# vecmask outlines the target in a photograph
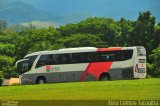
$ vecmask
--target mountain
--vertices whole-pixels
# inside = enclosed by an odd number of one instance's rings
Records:
[[[159,0],[0,0],[1,1],[9,1],[7,2],[20,1],[29,4],[41,10],[51,14],[62,15],[66,15],[64,16],[71,14],[78,14],[85,13],[90,14],[93,16],[107,17],[115,19],[119,19],[122,17],[123,17],[130,20],[136,20],[138,16],[139,12],[150,11],[156,18],[159,23],[160,21],[160,13],[159,15],[160,4]]]
[[[6,20],[9,24],[15,24],[25,22],[29,22],[34,20],[45,21],[55,21],[59,22],[58,21],[63,19],[63,17],[61,16],[52,15],[38,9],[37,9],[31,5],[23,3],[24,2],[17,1],[15,2],[3,4],[1,2],[0,15],[0,19]]]
[[[149,0],[99,0],[0,0],[0,19],[6,20],[9,24],[26,23],[34,21],[51,22],[55,23],[59,25],[63,25],[67,23],[76,23],[87,18],[92,16],[95,17],[95,16],[100,17],[107,17],[112,18],[117,20],[123,17],[130,20],[136,20],[138,16],[139,12],[150,11],[151,11],[152,15],[156,17],[156,22],[160,22],[160,16],[159,11],[160,5],[159,0],[153,0],[155,1]]]
[[[20,1],[16,1],[14,2],[0,2],[0,20],[5,20],[10,24],[15,24],[26,23],[34,21],[38,21],[38,23],[44,23],[48,22],[47,23],[47,25],[53,25],[53,23],[57,26],[69,23],[75,23],[80,22],[80,21],[89,17],[90,17],[90,15],[85,13],[82,13],[78,14],[78,13],[67,15],[57,15],[53,13],[48,13],[42,10],[36,8],[30,4],[25,3]],[[49,22],[51,22],[51,24],[48,23]]]

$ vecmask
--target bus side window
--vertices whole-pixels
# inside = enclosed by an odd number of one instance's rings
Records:
[[[38,61],[36,67],[36,68],[41,67],[47,65],[52,65],[53,61],[52,63],[52,59],[53,55],[49,54],[47,55],[41,55],[41,56]]]
[[[69,54],[59,54],[58,57],[57,62],[58,60],[58,64],[70,64],[70,58]]]
[[[73,63],[82,63],[82,57],[83,57],[81,53],[72,53],[72,60],[71,58],[72,62]]]
[[[58,58],[58,54],[53,54],[53,65],[55,65],[59,64]]]
[[[116,51],[117,62],[118,61],[124,61],[132,58],[133,52],[133,50],[123,50],[119,51]]]
[[[131,59],[133,54],[133,50],[125,50],[121,52],[123,53],[122,54],[124,57],[122,61],[126,60]]]
[[[45,65],[45,56],[41,56],[38,61],[36,67],[37,68],[38,68]]]
[[[86,60],[85,58],[86,62],[85,60],[86,63],[97,62],[99,57],[98,58],[98,53],[90,52],[86,53],[85,52],[85,56]]]
[[[116,61],[116,56],[115,52],[108,51],[110,52],[104,52],[100,53],[101,56],[100,61],[104,62],[111,61]]]

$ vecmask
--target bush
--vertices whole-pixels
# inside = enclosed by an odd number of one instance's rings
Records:
[[[4,70],[2,69],[7,66],[12,66],[14,62],[14,58],[8,57],[10,56],[0,55],[0,70]]]
[[[152,76],[147,74],[146,78],[149,79],[154,78]]]
[[[18,77],[18,72],[16,71],[16,67],[8,66],[7,66],[3,68],[3,77],[8,79],[12,77]]]
[[[2,85],[4,78],[3,79],[3,74],[0,70],[0,87]]]
[[[149,55],[149,58],[152,62],[151,66],[150,64],[148,68],[149,68],[153,70],[153,76],[156,77],[160,77],[160,45],[157,49],[153,50],[151,55]]]
[[[147,75],[152,76],[154,76],[154,72],[155,68],[154,64],[151,64],[147,63]]]

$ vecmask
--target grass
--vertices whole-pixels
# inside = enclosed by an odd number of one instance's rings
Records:
[[[156,78],[158,79],[147,79],[131,80],[127,80],[107,81],[102,81],[84,82],[80,82],[60,83],[51,84],[37,85],[30,85],[12,86],[8,86],[0,87],[0,100],[160,100],[160,78]]]

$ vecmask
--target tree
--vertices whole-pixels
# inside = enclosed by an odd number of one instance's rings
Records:
[[[159,26],[155,26],[154,36],[153,45],[154,45],[153,48],[157,48],[160,44],[160,24]]]
[[[14,58],[13,58],[6,56],[0,55],[0,72],[4,72],[3,73],[4,78],[9,78],[14,74],[12,73],[16,73],[16,71],[12,70],[14,66]]]
[[[152,72],[154,76],[159,77],[160,77],[160,45],[157,49],[153,50],[151,55],[149,57],[152,62],[152,65],[154,68],[153,72]]]
[[[32,53],[38,51],[52,50],[55,49],[54,46],[53,46],[51,41],[47,40],[46,41],[42,40],[43,41],[38,41],[32,46],[28,49],[28,53]]]
[[[88,34],[75,34],[69,37],[61,38],[57,41],[58,44],[62,44],[65,48],[76,47],[107,47],[106,43],[102,41],[99,37],[100,36]]]
[[[8,79],[12,77],[18,77],[19,72],[17,71],[19,70],[15,69],[17,68],[12,65],[8,66],[7,66],[3,68],[3,74],[4,78],[7,78]]]
[[[14,58],[8,57],[9,56],[0,55],[0,70],[4,70],[2,69],[7,66],[12,66],[14,62]]]
[[[6,30],[7,24],[5,20],[0,20],[0,31],[3,31],[5,28]]]
[[[116,39],[120,34],[120,28],[114,20],[110,18],[100,18],[96,17],[94,18],[89,18],[84,21],[80,22],[78,25],[77,32],[80,33],[88,34],[97,35],[101,35],[100,37],[103,41],[107,43],[107,45],[112,46],[116,46],[120,44],[117,43],[117,39]]]
[[[150,54],[153,47],[154,31],[155,21],[155,17],[151,16],[151,14],[148,10],[147,12],[139,13],[139,16],[137,20],[134,24],[134,27],[131,35],[129,40],[130,44],[130,46],[143,46],[148,50],[146,51]]]
[[[2,71],[0,71],[0,87],[2,85],[3,81],[4,80]]]
[[[64,37],[67,36],[69,36],[73,34],[77,33],[77,29],[78,25],[76,24],[67,24],[64,26],[59,26],[61,27],[57,28],[57,31],[59,31],[60,35]]]
[[[133,29],[133,21],[127,20],[123,18],[122,18],[116,23],[119,25],[120,29],[120,36],[117,37],[117,43],[121,46],[129,46],[130,44],[129,45],[130,41],[129,43],[129,38],[131,35],[131,33]]]
[[[4,35],[0,35],[0,43],[5,43],[3,44],[8,43],[12,42],[12,37]]]
[[[12,57],[14,56],[14,51],[15,49],[13,44],[1,44],[0,42],[0,55],[4,55]]]
[[[45,28],[39,29],[34,29],[25,31],[21,33],[20,32],[21,36],[19,38],[18,37],[16,41],[15,48],[16,60],[18,60],[22,58],[27,54],[29,53],[29,50],[32,51],[30,48],[37,45],[37,43],[41,44],[38,42],[48,42],[46,41],[52,42],[49,44],[54,45],[59,36],[59,34],[56,30],[56,29],[51,27],[46,29]],[[45,48],[45,50],[48,50],[48,48]],[[42,50],[40,49],[38,50],[37,48],[37,51]],[[35,49],[34,52],[36,51]]]

